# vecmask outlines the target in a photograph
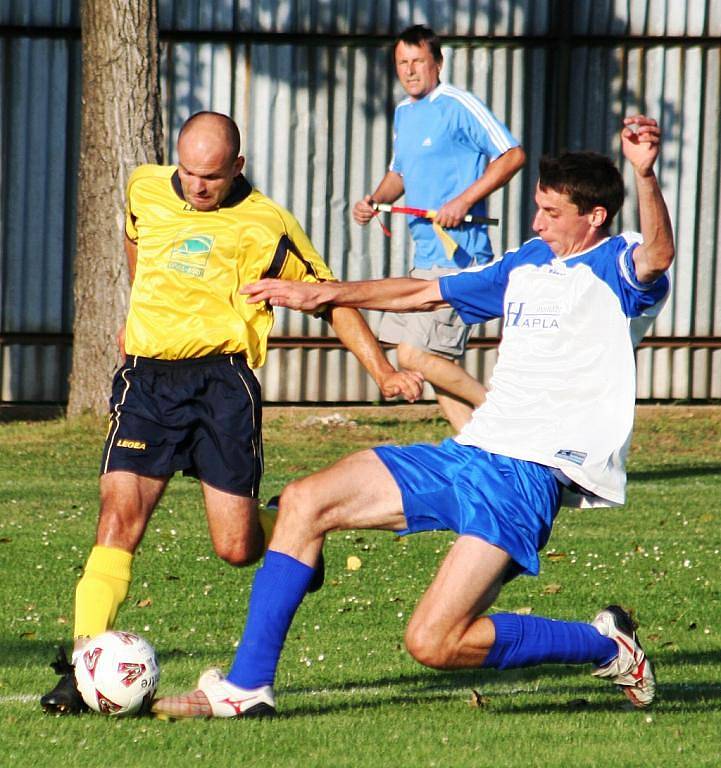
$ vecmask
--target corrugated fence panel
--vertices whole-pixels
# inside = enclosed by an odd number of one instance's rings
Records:
[[[574,0],[573,30],[576,34],[619,37],[619,36],[693,37],[721,35],[721,5],[715,0],[691,0],[687,2],[676,0]]]
[[[80,5],[79,0],[0,0],[0,24],[7,25],[51,27],[67,27],[79,24],[79,13]]]
[[[660,117],[666,136],[658,174],[676,227],[678,247],[671,300],[655,325],[654,335],[680,340],[677,345],[639,351],[638,395],[642,398],[721,398],[721,350],[686,344],[695,337],[721,337],[721,144],[717,122],[721,107],[721,2],[670,3],[662,0],[579,0],[570,5],[552,0],[407,0],[361,3],[356,0],[159,0],[164,108],[168,158],[174,161],[177,132],[184,119],[201,108],[231,113],[242,128],[247,177],[261,190],[292,210],[339,278],[356,279],[406,274],[412,250],[404,217],[385,216],[393,236],[387,239],[376,222],[361,228],[351,221],[352,204],[375,188],[390,161],[392,108],[402,94],[393,72],[390,39],[409,23],[428,23],[446,37],[444,79],[481,97],[523,143],[529,157],[527,167],[489,201],[490,214],[502,220],[490,235],[497,254],[529,237],[537,163],[542,152],[591,147],[620,159],[619,122],[624,114],[641,110]],[[3,401],[57,401],[66,398],[71,318],[79,98],[78,0],[0,0],[0,24],[18,27],[0,40],[5,75],[0,92],[2,128],[0,318],[6,338],[0,358]],[[378,389],[348,352],[300,346],[272,349],[261,377],[267,401],[374,400]],[[279,309],[274,341],[333,336],[324,321]],[[487,381],[497,353],[476,345],[467,354],[466,368]],[[638,228],[633,194],[617,219],[620,229]],[[499,334],[499,322],[474,330],[474,338]],[[19,334],[55,337],[46,344],[42,338],[17,340]],[[371,328],[377,329],[380,313],[367,313]],[[629,189],[634,182],[630,168],[622,168]],[[67,28],[66,38],[43,31]],[[41,30],[24,36],[19,27]]]
[[[628,46],[623,48],[586,46],[572,51],[572,67],[580,81],[603,84],[593,89],[580,88],[570,91],[567,143],[570,149],[593,148],[621,158],[618,129],[623,115],[641,111],[658,117],[664,129],[665,140],[657,173],[674,223],[678,257],[672,269],[673,284],[671,297],[651,333],[661,336],[689,337],[719,335],[713,321],[718,301],[718,267],[721,245],[719,234],[719,50],[702,46]],[[684,399],[708,396],[719,388],[711,370],[717,351],[681,349],[658,349],[639,355],[639,395],[643,397]],[[618,220],[622,229],[638,229],[638,217],[632,192]],[[624,172],[628,190],[634,188],[632,169],[625,167]]]
[[[69,179],[69,173],[77,156],[76,110],[79,106],[77,95],[68,92],[69,73],[77,72],[79,50],[77,43],[39,38],[11,40],[5,45],[4,52],[11,76],[5,84],[4,132],[7,137],[3,174],[4,226],[2,236],[4,259],[3,271],[1,329],[3,333],[38,334],[37,347],[10,344],[2,351],[2,400],[63,401],[67,398],[67,378],[70,362],[69,347],[42,340],[48,334],[70,333],[72,320],[71,249],[74,238],[74,172]]]
[[[463,36],[515,36],[546,33],[554,4],[551,0],[378,0],[374,2],[357,2],[353,0],[316,0],[312,2],[278,0],[271,2],[204,0],[159,0],[159,18],[162,29],[182,30],[243,31],[292,34],[337,34],[390,35],[406,26],[416,23],[427,23],[446,35]]]
[[[721,5],[715,0],[694,0],[690,2],[669,2],[665,0],[572,0],[490,0],[378,0],[374,2],[358,2],[354,0],[268,0],[159,0],[159,24],[163,31],[253,32],[295,34],[340,34],[390,35],[412,23],[428,23],[441,34],[456,36],[516,36],[545,35],[564,14],[572,18],[572,32],[578,35],[684,37],[721,35]],[[0,0],[0,24],[47,27],[78,26],[80,0]]]

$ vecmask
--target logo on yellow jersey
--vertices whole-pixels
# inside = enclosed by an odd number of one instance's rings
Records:
[[[188,231],[177,233],[168,264],[168,268],[196,277],[203,277],[208,259],[211,252],[215,237],[211,235],[193,234],[188,237]]]

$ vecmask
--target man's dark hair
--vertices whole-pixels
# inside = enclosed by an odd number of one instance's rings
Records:
[[[196,121],[210,119],[215,120],[224,132],[233,158],[239,157],[241,144],[240,132],[235,122],[228,116],[219,112],[209,111],[200,111],[195,113],[184,122],[179,132],[178,140]]]
[[[414,25],[403,30],[398,37],[394,45],[394,52],[400,42],[410,45],[420,47],[424,42],[428,44],[429,48],[436,63],[442,63],[442,56],[440,40],[432,29],[423,25]]]
[[[593,151],[566,152],[558,157],[543,156],[539,162],[539,186],[542,191],[549,189],[568,196],[571,202],[577,206],[580,214],[588,214],[595,206],[602,206],[608,212],[604,227],[610,224],[623,203],[624,197],[624,184],[622,176],[610,158]]]

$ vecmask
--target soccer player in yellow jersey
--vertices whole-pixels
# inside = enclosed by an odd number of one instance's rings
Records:
[[[259,560],[273,523],[259,520],[258,495],[263,466],[260,387],[251,370],[263,364],[274,316],[270,304],[248,304],[238,288],[267,276],[315,282],[335,279],[293,216],[249,185],[243,174],[239,129],[228,116],[202,111],[185,122],[178,137],[178,167],[143,165],[132,173],[127,188],[125,242],[132,287],[127,323],[119,338],[127,358],[115,375],[110,403],[110,424],[101,462],[100,509],[96,540],[76,589],[73,662],[89,638],[112,627],[118,610],[128,593],[133,555],[171,476],[178,470],[200,479],[211,540],[217,555],[232,565],[247,565]],[[361,361],[386,397],[402,396],[412,401],[420,395],[423,377],[414,372],[394,370],[356,309],[333,306],[324,314],[341,340]],[[40,699],[44,710],[62,714],[78,713],[86,708],[75,686],[72,666],[61,648],[53,668],[62,676],[55,688]]]

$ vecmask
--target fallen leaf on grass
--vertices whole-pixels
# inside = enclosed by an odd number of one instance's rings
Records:
[[[361,559],[354,555],[352,555],[347,558],[346,568],[350,571],[356,571],[360,569],[362,565]]]
[[[544,595],[549,595],[556,594],[560,592],[562,588],[560,584],[553,583],[545,586],[541,593]]]
[[[480,694],[476,689],[472,689],[471,693],[471,697],[469,701],[468,700],[468,705],[473,708],[484,708],[489,706],[491,702],[490,697],[484,696]]]
[[[23,639],[29,640],[30,639],[34,639],[38,636],[36,631],[27,631],[20,634],[20,638]]]
[[[551,552],[546,554],[546,557],[553,562],[557,562],[567,557],[566,553],[562,552]]]
[[[137,607],[143,608],[150,607],[152,604],[152,599],[150,598],[144,598],[146,599],[139,600],[136,604]]]

